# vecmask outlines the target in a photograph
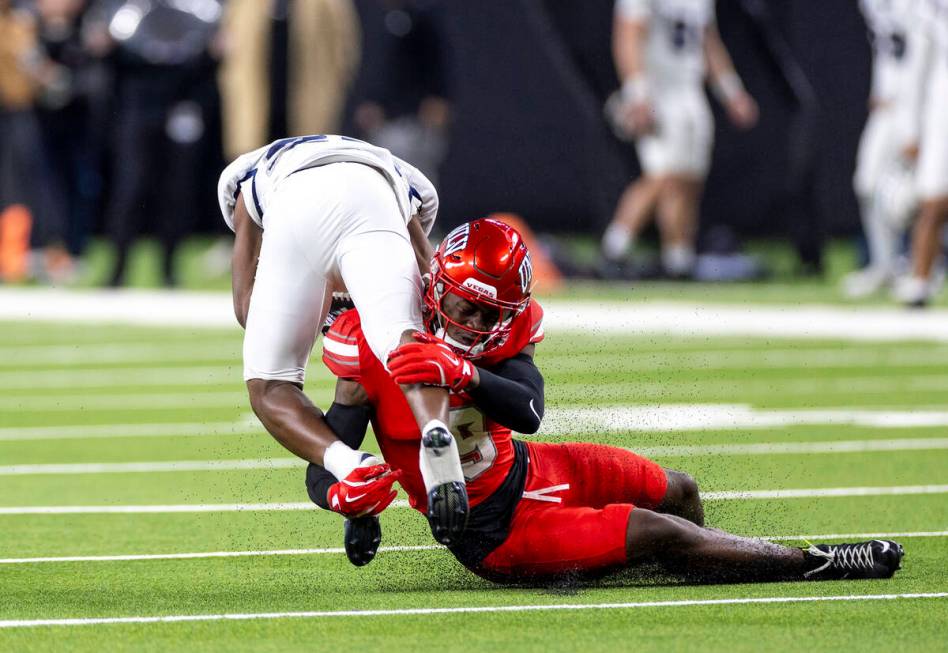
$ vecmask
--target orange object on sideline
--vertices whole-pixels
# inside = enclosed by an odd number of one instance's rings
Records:
[[[24,280],[27,275],[30,250],[30,236],[32,225],[32,215],[25,205],[16,204],[8,207],[0,215],[0,279],[7,282],[14,282]]]
[[[563,277],[553,261],[547,254],[526,222],[519,215],[508,213],[494,213],[486,217],[503,222],[517,230],[521,235],[530,253],[533,266],[534,280],[535,284],[534,289],[539,289],[546,292],[555,291],[561,288],[563,284]]]

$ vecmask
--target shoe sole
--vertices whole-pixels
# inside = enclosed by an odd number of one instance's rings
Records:
[[[466,527],[469,513],[469,505],[467,492],[463,483],[452,482],[442,484],[432,489],[428,495],[428,519],[432,534],[437,542],[445,546],[449,546],[458,542]]]
[[[432,467],[440,468],[437,475],[446,481],[433,487],[428,494],[428,508],[427,515],[432,534],[437,542],[446,546],[456,543],[464,532],[469,514],[469,501],[458,460],[450,461],[446,455],[453,452],[451,446],[453,442],[451,434],[441,429],[437,429],[425,434],[422,438],[423,455],[427,457]],[[445,480],[456,476],[461,476],[461,480]]]
[[[344,546],[347,557],[354,566],[361,567],[372,561],[376,555],[381,542],[381,529],[378,517],[370,515],[362,517],[347,519],[344,525]]]

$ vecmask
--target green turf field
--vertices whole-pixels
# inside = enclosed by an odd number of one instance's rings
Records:
[[[584,439],[647,451],[663,464],[691,472],[715,499],[706,502],[709,525],[803,545],[802,536],[896,534],[908,553],[902,570],[892,581],[691,586],[630,571],[594,584],[569,588],[502,588],[477,579],[431,542],[423,516],[397,506],[383,514],[384,546],[408,548],[383,551],[367,568],[352,568],[341,551],[341,518],[307,508],[302,469],[252,420],[242,387],[239,330],[0,322],[0,651],[46,650],[534,650],[538,651],[695,650],[948,650],[948,429],[937,417],[948,411],[948,345],[917,342],[860,343],[786,339],[625,337],[548,332],[536,358],[547,379],[548,414],[540,440]],[[333,379],[315,360],[306,388],[318,405],[329,405]],[[171,621],[23,626],[20,621],[167,616]],[[735,498],[735,492],[798,490],[799,497]],[[619,416],[618,426],[590,425],[593,414]],[[827,488],[839,488],[839,497],[817,496]],[[594,299],[593,289],[573,292]]]

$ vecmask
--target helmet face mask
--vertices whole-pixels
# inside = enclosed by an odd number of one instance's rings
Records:
[[[504,223],[487,218],[461,225],[450,233],[435,252],[431,265],[432,277],[425,295],[425,325],[430,333],[444,340],[462,356],[473,359],[494,351],[507,341],[514,320],[529,305],[532,280],[532,266],[528,252],[518,232]]]

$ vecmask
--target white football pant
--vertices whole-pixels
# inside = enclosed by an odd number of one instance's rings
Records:
[[[406,329],[422,330],[421,301],[422,283],[408,232],[391,186],[379,172],[363,164],[343,162],[307,169],[292,174],[275,189],[270,203],[248,315],[243,349],[244,379],[272,379],[303,383],[307,361],[327,312],[333,290],[348,290],[360,314],[363,332],[372,351],[384,363]]]

